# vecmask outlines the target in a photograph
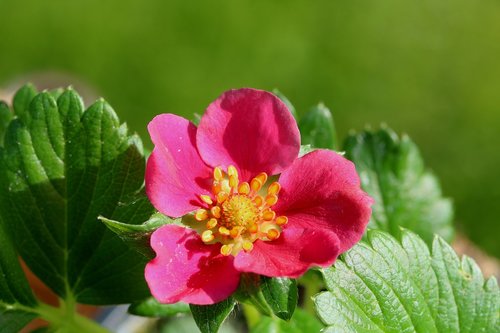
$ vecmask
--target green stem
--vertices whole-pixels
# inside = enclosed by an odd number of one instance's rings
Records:
[[[61,308],[57,308],[41,303],[34,310],[40,317],[50,323],[51,327],[55,328],[57,333],[82,333],[86,332],[99,333],[109,333],[109,331],[95,322],[85,317],[80,315],[74,311],[76,308],[76,304],[74,300],[69,302],[67,300]],[[68,312],[68,310],[72,311],[74,312]]]

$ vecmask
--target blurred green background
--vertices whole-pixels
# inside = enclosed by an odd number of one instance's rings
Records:
[[[158,113],[171,112],[190,117],[195,112],[201,113],[210,102],[226,89],[246,86],[268,89],[278,88],[293,102],[300,114],[320,100],[332,109],[341,138],[351,129],[361,129],[368,123],[375,125],[384,122],[398,131],[410,134],[420,147],[428,164],[440,178],[446,195],[455,198],[457,226],[485,249],[500,257],[500,156],[498,147],[500,128],[500,1],[496,0],[350,0],[285,1],[281,0],[142,1],[72,0],[47,1],[0,0],[0,87],[11,87],[29,80],[52,82],[48,73],[60,73],[53,82],[86,86],[106,98],[133,130],[139,132],[149,145],[145,128],[148,121]]]

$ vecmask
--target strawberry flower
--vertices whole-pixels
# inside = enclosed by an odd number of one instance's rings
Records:
[[[238,286],[241,273],[249,272],[268,276],[297,278],[313,266],[329,266],[342,253],[359,241],[370,218],[372,199],[360,189],[360,181],[352,163],[333,151],[317,150],[298,158],[300,146],[300,135],[296,122],[284,103],[271,93],[253,89],[228,90],[209,106],[198,127],[182,117],[171,114],[160,114],[149,123],[148,129],[155,147],[147,163],[145,182],[147,195],[157,210],[170,217],[183,217],[186,227],[172,224],[161,227],[152,234],[151,245],[157,256],[146,265],[145,277],[153,296],[163,303],[185,302],[195,304],[213,304],[230,296]]]

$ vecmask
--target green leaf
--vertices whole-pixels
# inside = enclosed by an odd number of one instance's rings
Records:
[[[4,137],[7,127],[11,120],[13,116],[13,115],[9,108],[7,104],[2,101],[0,101],[0,147],[4,146],[3,145]]]
[[[299,127],[301,135],[301,143],[304,145],[310,145],[316,148],[323,148],[337,150],[338,143],[337,136],[331,111],[323,104],[321,102],[302,117],[299,123]]]
[[[295,312],[292,318],[288,322],[267,317],[263,317],[259,323],[249,332],[253,333],[306,333],[320,332],[323,328],[323,326],[317,318],[312,316],[299,308]]]
[[[14,112],[17,117],[23,118],[26,114],[28,110],[30,103],[37,93],[36,89],[30,82],[19,89],[16,93],[13,98],[13,106]]]
[[[212,305],[197,305],[191,304],[190,307],[193,317],[197,325],[202,333],[216,333],[221,325],[227,317],[233,310],[236,303],[233,297],[229,297],[228,299]]]
[[[134,303],[128,308],[128,312],[135,315],[149,317],[166,317],[178,314],[179,313],[190,313],[190,308],[188,304],[181,302],[173,304],[162,304],[158,302],[154,297],[150,297],[143,301]]]
[[[233,295],[239,302],[253,305],[261,314],[268,316],[272,316],[273,311],[264,296],[263,292],[261,288],[261,280],[265,277],[252,273],[245,273],[240,275],[240,282],[237,291]]]
[[[37,316],[35,314],[20,310],[11,310],[7,311],[0,309],[0,333],[15,333],[19,332],[19,331]]]
[[[0,217],[0,242],[1,246],[0,255],[0,333],[13,333],[17,332],[29,322],[37,316],[32,308],[36,307],[37,303],[32,293],[25,276],[19,264],[18,258],[12,245],[3,228],[3,222]]]
[[[5,137],[5,146],[0,155],[0,214],[14,239],[19,252],[32,271],[62,298],[74,299],[80,303],[97,304],[130,303],[150,296],[142,272],[147,259],[128,246],[96,218],[100,215],[131,224],[141,223],[149,218],[154,210],[147,200],[141,200],[144,172],[144,159],[140,139],[134,135],[128,135],[126,126],[121,124],[111,107],[102,99],[96,102],[85,111],[81,99],[75,91],[68,89],[55,101],[51,94],[44,92],[37,95],[31,101],[27,110],[22,111],[34,89],[25,86],[14,98],[14,107],[19,117],[11,121]]]
[[[424,333],[441,332],[498,332],[500,303],[500,293],[496,279],[492,277],[485,281],[480,270],[472,259],[465,257],[460,261],[452,248],[440,237],[436,236],[432,245],[432,254],[422,238],[407,230],[403,230],[399,242],[387,233],[374,230],[368,232],[369,243],[361,242],[349,251],[332,267],[323,270],[324,278],[328,291],[321,293],[315,297],[316,309],[323,322],[328,325],[327,332],[420,332]]]
[[[262,276],[261,279],[261,288],[265,299],[275,315],[284,320],[289,320],[292,316],[296,307],[298,298],[297,280],[286,278],[273,278]]]
[[[299,119],[298,116],[297,112],[295,108],[288,98],[277,89],[274,89],[273,92],[274,96],[275,95],[286,105],[290,112],[297,121]]]
[[[398,234],[400,226],[415,231],[429,244],[433,241],[433,234],[437,234],[449,241],[453,233],[452,225],[453,211],[451,200],[442,197],[440,186],[435,176],[425,168],[421,155],[417,147],[408,136],[404,135],[400,138],[391,130],[386,127],[376,131],[367,130],[361,133],[350,135],[346,140],[344,147],[347,158],[354,162],[361,179],[363,189],[374,199],[373,212],[369,227],[387,231],[394,235]]]
[[[155,230],[164,225],[174,223],[175,221],[164,215],[159,213],[155,213],[145,222],[141,224],[128,224],[105,218],[101,216],[99,218],[108,228],[137,251],[143,255],[149,260],[155,257],[155,254],[150,245],[150,239],[151,235]],[[139,200],[147,200],[146,196],[142,196]]]

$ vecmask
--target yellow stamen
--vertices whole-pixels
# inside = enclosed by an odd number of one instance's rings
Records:
[[[244,182],[239,185],[238,192],[239,194],[243,194],[245,195],[249,193],[250,191],[250,185],[246,182]]]
[[[205,230],[202,234],[201,239],[202,237],[202,241],[206,243],[211,241],[214,240],[214,236],[212,231],[210,230]]]
[[[226,256],[230,255],[233,247],[233,244],[226,244],[222,246],[220,250],[221,254]]]
[[[207,210],[203,209],[198,209],[195,214],[195,219],[198,221],[202,221],[207,219],[208,218],[208,214]]]
[[[230,236],[233,238],[235,238],[239,236],[241,231],[241,228],[235,227],[230,230]]]
[[[223,178],[223,173],[220,167],[215,167],[217,168],[214,168],[213,176],[216,181],[221,181]]]
[[[256,196],[253,200],[256,206],[258,207],[262,206],[264,199],[263,200],[262,196],[258,196],[260,195]]]
[[[232,188],[236,189],[238,186],[238,180],[237,176],[231,175],[229,178],[229,186]]]
[[[207,223],[206,227],[208,228],[206,229],[211,229],[215,228],[218,224],[217,219],[213,218],[211,218]]]
[[[280,232],[278,230],[274,229],[270,229],[267,233],[267,238],[269,238],[271,240],[275,240],[275,239],[279,238],[280,234]]]
[[[234,177],[238,178],[238,173],[236,168],[232,165],[230,165],[227,170],[229,176],[236,176]]]
[[[217,195],[217,201],[218,203],[222,203],[228,198],[228,194],[225,192],[219,192]]]
[[[261,188],[263,184],[259,179],[255,178],[253,178],[250,183],[250,186],[253,192],[258,192]]]
[[[267,194],[268,193],[270,195],[277,195],[279,192],[281,187],[279,183],[278,182],[274,182],[269,186]]]
[[[274,219],[276,214],[275,213],[275,212],[271,210],[267,210],[262,214],[262,218],[267,221],[270,221]]]
[[[248,252],[252,250],[253,248],[253,243],[249,241],[244,241],[242,246],[245,251]]]
[[[252,233],[257,233],[258,231],[258,225],[256,224],[252,224],[248,229],[249,232]]]
[[[272,206],[277,203],[278,199],[277,195],[276,195],[270,194],[272,195],[267,195],[265,200],[267,205],[270,206]]]
[[[287,216],[277,216],[272,207],[278,200],[278,194],[281,188],[279,182],[268,182],[268,176],[265,172],[260,173],[248,182],[240,182],[237,170],[235,166],[230,165],[225,173],[221,167],[214,168],[213,174],[212,193],[199,195],[200,199],[206,207],[197,210],[194,215],[195,220],[202,222],[201,227],[205,230],[200,230],[202,242],[210,244],[217,242],[223,243],[219,252],[224,255],[231,255],[236,256],[240,251],[251,252],[254,247],[253,243],[257,240],[268,242],[279,238],[283,227],[288,221]],[[266,194],[261,195],[261,191]]]
[[[277,217],[275,221],[277,225],[281,226],[287,224],[288,222],[288,218],[285,216],[280,216],[278,217]]]
[[[209,205],[211,205],[213,202],[210,196],[208,195],[200,195],[201,200]]]
[[[215,206],[211,208],[210,211],[213,216],[213,217],[217,219],[221,217],[221,210],[220,206]]]
[[[262,184],[265,184],[268,178],[267,174],[263,172],[259,174],[254,178],[259,179]]]
[[[219,184],[215,185],[213,185],[212,188],[212,193],[216,195],[220,192],[221,192],[222,188],[223,187]]]
[[[225,227],[221,226],[218,230],[220,234],[227,236],[231,235],[230,234],[230,231]]]

